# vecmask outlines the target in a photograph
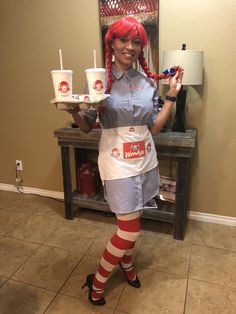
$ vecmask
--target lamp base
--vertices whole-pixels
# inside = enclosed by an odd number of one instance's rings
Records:
[[[181,89],[178,94],[176,104],[176,110],[175,117],[172,124],[171,131],[176,132],[185,132],[186,130],[185,110],[186,96],[187,91],[182,88]]]

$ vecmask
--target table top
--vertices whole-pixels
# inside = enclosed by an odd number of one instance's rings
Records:
[[[156,145],[163,146],[194,148],[196,143],[197,129],[187,129],[186,132],[173,132],[169,129],[164,132],[161,132],[157,135],[152,137]],[[61,141],[66,142],[87,141],[98,142],[100,138],[101,134],[101,129],[93,129],[91,132],[87,133],[82,132],[79,128],[65,127],[67,128],[60,128],[54,131],[54,135],[58,138],[59,145]]]

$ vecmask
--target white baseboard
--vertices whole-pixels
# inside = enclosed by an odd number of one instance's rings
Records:
[[[33,194],[42,196],[49,197],[57,199],[64,199],[64,193],[62,192],[46,190],[39,189],[35,188],[27,187],[22,187],[21,190],[22,193],[27,194]],[[10,191],[11,192],[15,192],[20,193],[14,185],[7,184],[4,184],[0,183],[0,190]]]
[[[189,214],[189,219],[206,222],[221,224],[226,225],[232,226],[236,226],[236,217],[226,216],[217,215],[213,214],[204,213],[200,212],[190,211]]]
[[[232,226],[236,226],[236,217],[224,216],[212,214],[204,213],[200,212],[190,211],[188,217],[189,219],[194,220],[212,223],[214,223]],[[27,187],[23,187],[21,191],[26,194],[32,194],[59,199],[64,199],[64,193],[55,191],[45,190],[35,188]],[[19,193],[15,186],[13,185],[6,184],[0,183],[0,190],[15,192]]]

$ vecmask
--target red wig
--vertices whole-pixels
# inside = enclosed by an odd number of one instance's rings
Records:
[[[112,82],[112,48],[111,46],[114,40],[121,37],[127,37],[132,40],[134,38],[138,37],[140,41],[141,45],[141,52],[138,59],[140,64],[147,76],[155,80],[157,80],[169,77],[169,74],[165,75],[164,74],[158,75],[151,72],[146,62],[144,55],[143,49],[145,45],[146,45],[148,41],[148,37],[144,28],[140,22],[136,19],[130,16],[126,16],[126,17],[116,20],[109,28],[107,32],[105,37],[106,57],[106,64],[108,76],[107,79],[107,86],[106,93],[110,93]]]
[[[129,16],[116,20],[112,25],[111,25],[106,34],[105,41],[106,45],[111,45],[114,40],[121,37],[127,37],[131,39],[132,39],[138,36],[142,46],[144,46],[147,44],[148,38],[145,30],[141,23],[140,23],[134,18],[130,16]]]

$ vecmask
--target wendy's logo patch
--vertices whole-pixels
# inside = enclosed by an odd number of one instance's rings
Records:
[[[112,157],[116,158],[120,156],[120,153],[118,149],[116,148],[112,148],[111,155]]]
[[[150,152],[152,149],[151,143],[148,143],[147,146],[147,152]]]
[[[145,155],[145,142],[143,141],[139,141],[135,142],[131,142],[123,143],[123,157],[124,159],[128,159],[144,157]]]

